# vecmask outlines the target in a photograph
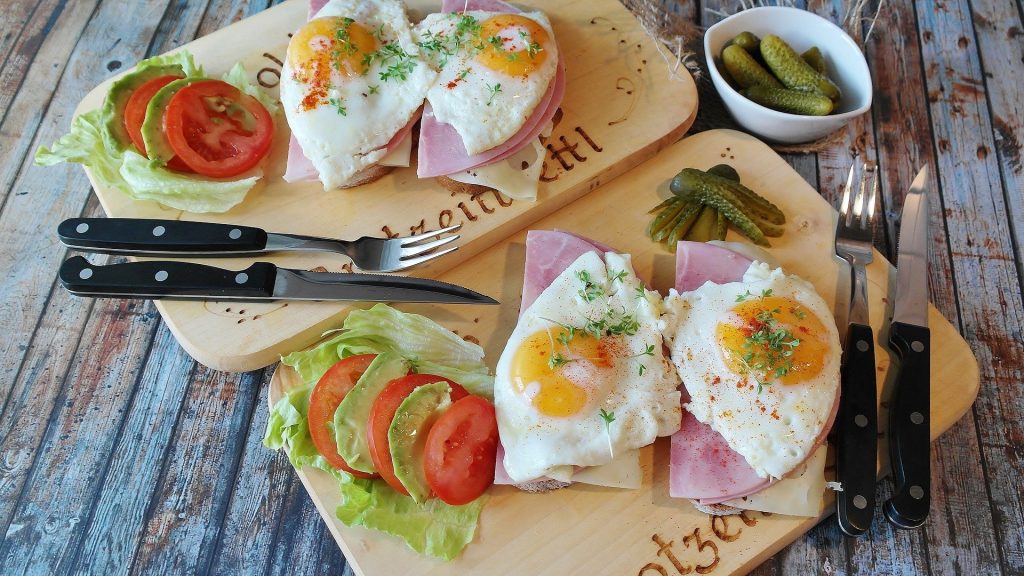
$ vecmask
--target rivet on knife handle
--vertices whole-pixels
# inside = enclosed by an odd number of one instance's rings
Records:
[[[924,327],[895,322],[890,326],[890,344],[899,358],[899,370],[889,409],[889,455],[896,486],[895,494],[883,507],[887,519],[898,528],[911,529],[921,526],[927,518],[930,502],[930,345],[929,330]]]
[[[186,262],[170,261],[149,261],[95,266],[79,255],[65,260],[59,271],[59,280],[71,292],[78,295],[105,297],[158,299],[168,297],[201,295],[211,298],[271,297],[274,289],[276,266],[268,263],[255,263],[245,270],[235,271]]]
[[[841,400],[838,418],[837,451],[837,476],[842,486],[842,491],[837,492],[837,520],[843,532],[852,536],[861,535],[869,529],[872,521],[875,504],[875,487],[877,475],[877,399],[874,354],[874,340],[872,330],[869,326],[853,323],[849,325],[843,357],[841,383]]]
[[[171,220],[121,218],[71,218],[58,225],[58,235],[62,242],[69,247],[88,251],[118,254],[147,254],[167,256],[201,255],[205,256],[250,254],[263,252],[267,241],[267,233],[262,229],[237,225]]]

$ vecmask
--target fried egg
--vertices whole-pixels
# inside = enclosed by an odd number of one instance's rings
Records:
[[[809,456],[827,423],[839,388],[841,348],[838,333],[828,306],[807,281],[754,261],[739,282],[718,285],[709,281],[695,291],[678,294],[673,290],[664,302],[666,312],[662,319],[662,333],[671,344],[671,358],[691,398],[685,406],[697,419],[720,433],[734,451],[742,455],[760,477],[783,478]]]
[[[430,88],[426,96],[438,121],[451,125],[460,136],[469,155],[481,153],[505,142],[519,131],[542,100],[557,71],[558,52],[550,22],[545,14],[538,12],[512,14],[470,11],[463,13],[439,13],[428,15],[416,28],[417,40],[425,56],[440,73]]]
[[[500,438],[505,450],[504,466],[512,481],[525,482],[543,476],[568,477],[574,466],[595,466],[609,463],[615,455],[647,445],[678,430],[681,420],[679,381],[663,353],[662,338],[657,326],[662,303],[658,293],[646,290],[633,271],[629,256],[610,253],[600,256],[591,251],[579,257],[524,311],[497,364],[494,393]]]
[[[345,185],[357,173],[378,163],[387,153],[387,145],[394,135],[412,120],[437,74],[420,56],[402,3],[397,0],[331,0],[315,16],[294,34],[289,44],[281,78],[280,93],[287,120],[303,151],[318,171],[325,190]]]

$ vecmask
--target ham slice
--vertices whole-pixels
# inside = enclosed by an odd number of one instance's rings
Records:
[[[742,456],[732,450],[722,436],[708,425],[701,423],[691,414],[684,410],[681,430],[671,437],[669,489],[671,496],[697,500],[702,504],[713,504],[755,493],[767,487],[772,482],[759,476]],[[723,283],[740,281],[753,260],[731,250],[705,243],[682,241],[677,244],[676,289],[681,292],[694,290],[706,282]],[[816,440],[815,448],[824,442],[838,412],[839,395],[838,389],[828,422]],[[683,404],[689,401],[684,391]]]
[[[469,155],[458,132],[451,125],[442,123],[436,120],[429,102],[425,106],[421,124],[420,141],[417,164],[417,175],[421,178],[445,176],[500,161],[514,154],[532,143],[542,132],[555,115],[564,95],[565,83],[564,58],[560,52],[555,77],[531,115],[517,133],[500,145],[475,155]],[[442,12],[469,10],[516,13],[521,11],[508,4],[495,0],[445,0],[442,5]]]

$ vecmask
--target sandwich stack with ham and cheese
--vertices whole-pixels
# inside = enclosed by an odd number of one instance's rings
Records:
[[[628,258],[598,243],[564,232],[531,231],[527,237],[526,268],[520,319],[496,368],[495,404],[501,442],[496,467],[496,483],[514,484],[527,491],[541,491],[583,482],[623,488],[639,488],[641,474],[636,449],[671,434],[670,496],[690,499],[701,511],[725,515],[747,509],[811,517],[819,513],[825,482],[825,439],[838,410],[840,345],[831,312],[809,283],[764,263],[772,258],[759,250],[754,259],[718,245],[682,241],[677,250],[676,288],[663,300],[634,274]]]
[[[319,179],[326,190],[356,186],[374,181],[398,166],[409,166],[412,147],[412,129],[419,117],[425,95],[438,74],[420,57],[403,4],[400,0],[330,0],[326,2],[312,0],[310,6],[311,20],[294,34],[289,44],[281,78],[281,99],[292,134],[284,179],[289,182]]]
[[[497,0],[444,0],[441,13],[430,14],[414,28],[422,56],[439,72],[427,93],[420,129],[417,171],[419,178],[434,178],[451,191],[475,193],[494,189],[512,199],[536,200],[544,153],[539,137],[550,134],[552,121],[564,95],[566,74],[549,19],[543,12],[522,12],[513,6]]]

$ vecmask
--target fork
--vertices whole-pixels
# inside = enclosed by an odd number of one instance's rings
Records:
[[[851,537],[861,535],[870,528],[875,506],[875,487],[877,472],[877,399],[874,354],[874,340],[868,312],[866,265],[872,262],[872,245],[874,210],[877,193],[876,165],[872,162],[864,162],[855,185],[856,162],[850,169],[840,208],[835,241],[836,254],[848,262],[851,269],[850,308],[841,371],[841,401],[838,416],[837,437],[837,477],[843,489],[837,493],[837,517],[840,528]]]
[[[362,237],[354,241],[268,232],[259,228],[228,224],[170,220],[119,218],[71,218],[58,225],[59,239],[70,248],[93,252],[146,256],[219,257],[254,255],[280,251],[324,251],[345,254],[360,270],[378,272],[396,272],[430,261],[456,250],[457,245],[438,250],[460,238],[458,234],[441,238],[443,234],[458,231],[460,224],[412,236],[393,238]]]

